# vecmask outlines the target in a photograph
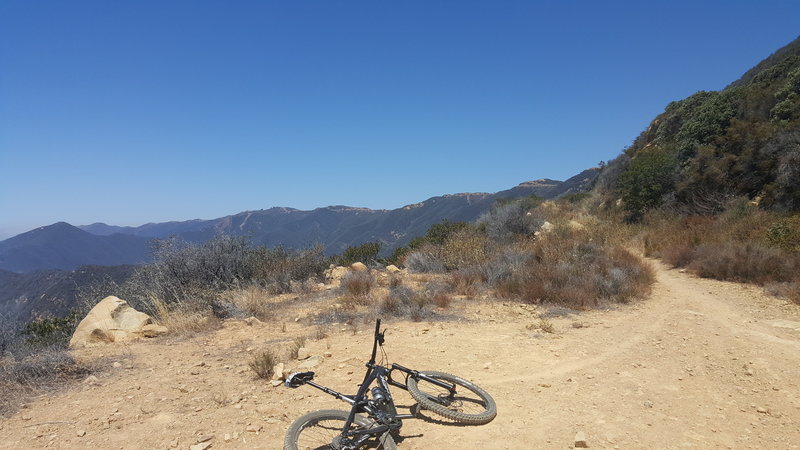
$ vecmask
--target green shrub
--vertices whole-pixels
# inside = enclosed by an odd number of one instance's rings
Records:
[[[779,248],[790,251],[800,251],[800,215],[795,215],[775,222],[770,225],[766,232],[766,239],[770,245]]]
[[[641,151],[636,157],[632,159],[626,171],[621,174],[618,181],[618,188],[621,194],[625,209],[629,214],[628,219],[634,221],[639,221],[647,210],[661,205],[665,196],[673,190],[675,182],[675,172],[677,165],[677,159],[672,152],[659,148],[655,148],[647,151]]]
[[[369,242],[364,244],[349,247],[340,255],[333,258],[334,264],[342,266],[348,266],[356,262],[361,262],[365,264],[369,264],[377,260],[381,247],[381,242]]]
[[[60,348],[67,348],[70,339],[79,321],[79,319],[76,313],[71,313],[64,317],[47,317],[37,319],[26,324],[23,330],[23,334],[26,335],[28,343],[37,347],[49,347],[54,346]]]

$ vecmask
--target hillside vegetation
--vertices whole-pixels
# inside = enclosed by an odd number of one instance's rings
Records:
[[[685,267],[700,276],[765,285],[771,292],[800,302],[800,192],[800,42],[799,38],[773,54],[720,92],[701,91],[683,100],[670,103],[619,157],[604,166],[589,206],[597,213],[614,220],[621,218],[640,227],[641,244],[646,255],[660,257],[675,267]]]
[[[687,214],[713,214],[722,212],[733,198],[745,198],[770,211],[797,212],[800,208],[800,64],[800,40],[795,40],[746,73],[742,78],[721,91],[701,91],[681,101],[672,102],[624,152],[605,167],[598,183],[598,190],[608,200],[620,198],[629,220],[639,221],[648,210],[663,208]]]

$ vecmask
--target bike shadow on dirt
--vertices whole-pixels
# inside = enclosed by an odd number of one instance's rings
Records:
[[[430,423],[447,426],[464,427],[473,427],[479,425],[466,424],[438,416],[431,412],[423,409],[417,402],[411,405],[397,405],[398,408],[402,408],[410,410],[410,413],[415,415],[415,418]],[[410,421],[415,419],[406,419]]]
[[[429,423],[446,426],[469,427],[474,425],[459,423],[448,419],[435,416],[431,412],[423,410],[417,402],[411,405],[395,405],[399,408],[408,409],[410,413],[415,415],[415,419],[404,419],[407,420],[414,420],[419,419]],[[424,433],[403,435],[401,429],[401,434],[395,437],[395,442],[399,444],[408,439],[413,441],[415,439],[424,437]]]

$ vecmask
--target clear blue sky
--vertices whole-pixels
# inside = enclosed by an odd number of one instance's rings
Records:
[[[134,225],[155,221],[212,218],[247,210],[284,206],[306,209],[337,204],[391,209],[446,193],[502,190],[536,178],[564,179],[619,154],[668,103],[699,90],[718,90],[800,33],[800,1],[621,2],[575,1],[193,1],[2,1],[0,9],[0,238],[58,221]]]

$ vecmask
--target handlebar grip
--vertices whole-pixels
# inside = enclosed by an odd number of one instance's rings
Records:
[[[380,329],[381,319],[379,318],[377,319],[376,320],[375,334],[376,336],[380,333]]]

